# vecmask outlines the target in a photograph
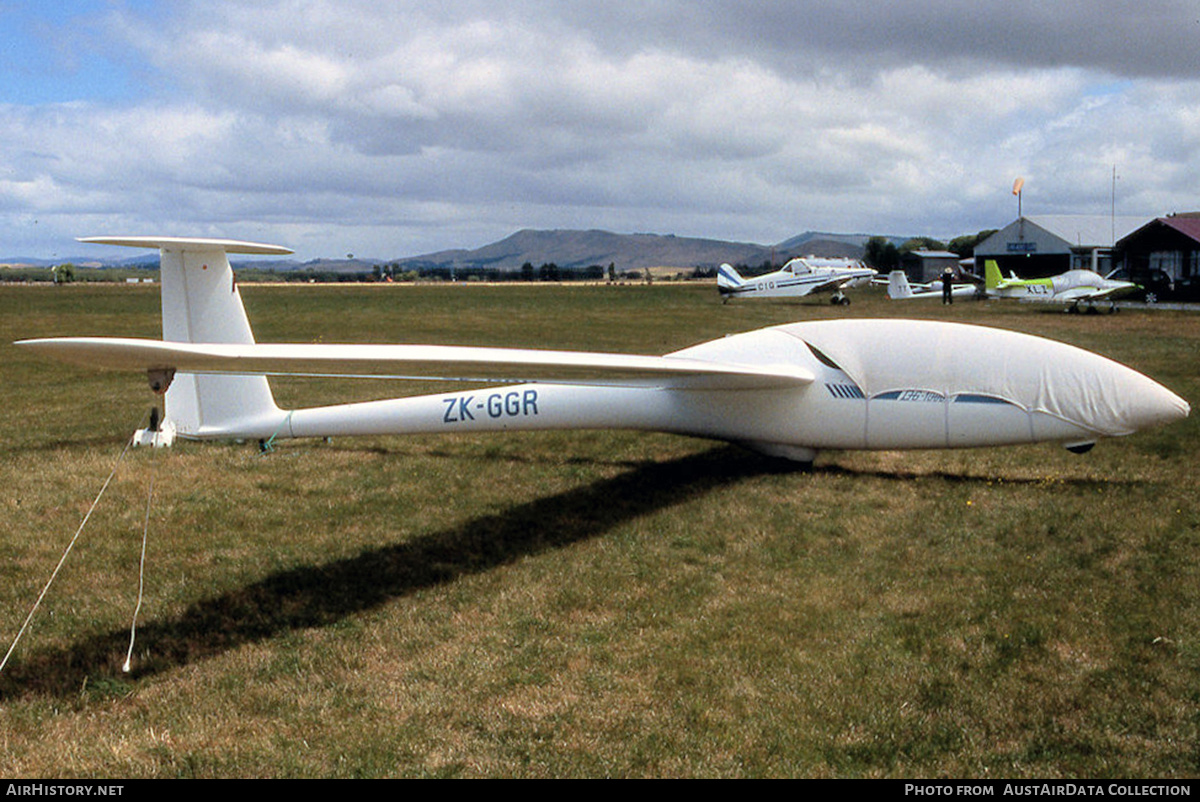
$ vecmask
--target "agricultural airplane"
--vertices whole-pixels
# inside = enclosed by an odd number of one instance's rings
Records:
[[[1142,287],[1131,282],[1105,278],[1092,270],[1076,269],[1048,278],[1021,280],[1011,273],[1008,278],[1004,278],[995,261],[987,260],[985,264],[985,288],[988,295],[995,297],[1070,304],[1069,311],[1078,313],[1080,304],[1085,304],[1093,312],[1097,301],[1109,301],[1111,311],[1115,311],[1114,303],[1117,298],[1137,292]]]
[[[910,284],[904,271],[896,270],[889,273],[888,284],[888,295],[891,300],[901,300],[931,298],[943,298],[943,284],[941,280],[926,284]],[[952,298],[974,297],[980,293],[974,285],[966,284],[953,284],[951,290]]]
[[[849,305],[850,301],[841,290],[869,281],[877,273],[861,263],[847,260],[824,260],[811,257],[791,259],[778,271],[751,278],[743,278],[730,264],[722,264],[718,270],[718,289],[726,302],[735,297],[800,297],[815,293],[833,291],[831,301],[836,304]]]
[[[165,393],[165,416],[157,430],[139,430],[136,442],[166,446],[177,436],[197,440],[291,438],[353,435],[591,428],[661,431],[734,442],[765,454],[811,463],[819,449],[898,449],[983,447],[1053,440],[1081,452],[1099,440],[1186,418],[1191,408],[1182,398],[1142,374],[1094,353],[1034,336],[965,324],[904,320],[836,320],[792,323],[734,335],[660,356],[424,345],[255,344],[227,254],[290,254],[285,248],[229,240],[101,237],[81,241],[160,249],[163,339],[61,338],[23,340],[17,344],[36,353],[88,367],[141,370],[157,393]],[[277,407],[266,377],[281,374],[456,378],[471,388],[413,397],[294,410]],[[477,386],[502,378],[520,384]]]

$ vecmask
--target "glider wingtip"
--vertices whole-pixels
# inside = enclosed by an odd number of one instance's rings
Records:
[[[37,348],[51,342],[51,338],[25,338],[18,340],[12,342],[14,346],[25,348]]]
[[[261,255],[288,255],[295,252],[283,246],[230,239],[158,236],[91,236],[75,238],[82,243],[166,250],[219,250],[229,253]]]

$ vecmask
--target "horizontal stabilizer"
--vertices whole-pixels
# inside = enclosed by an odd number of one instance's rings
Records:
[[[288,255],[294,252],[290,249],[280,246],[234,240],[206,238],[100,236],[80,238],[77,241],[88,244],[98,244],[190,252],[211,251],[222,251],[226,253],[264,255]]]
[[[801,386],[814,382],[815,376],[804,367],[784,365],[742,365],[682,357],[498,348],[425,345],[318,344],[228,344],[167,342],[146,339],[81,337],[22,340],[16,344],[48,357],[89,367],[145,371],[174,369],[182,373],[207,374],[353,376],[417,379],[422,378],[491,381],[545,381],[561,383],[614,385],[658,383],[662,387],[704,389],[765,389]]]

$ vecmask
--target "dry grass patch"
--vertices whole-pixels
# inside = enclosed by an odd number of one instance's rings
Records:
[[[683,438],[613,432],[357,439],[280,443],[265,457],[252,446],[184,444],[168,452],[132,452],[0,685],[0,762],[12,777],[381,776],[1070,776],[1189,777],[1200,771],[1195,705],[1200,653],[1200,510],[1194,456],[1200,439],[1195,416],[1176,426],[1102,444],[1084,458],[1045,446],[990,451],[823,453],[812,473],[793,473],[735,448]],[[14,633],[149,400],[140,379],[37,364],[6,344],[17,337],[74,333],[155,335],[157,294],[139,287],[33,292],[0,289],[0,347],[7,414],[0,422],[1,631]],[[712,287],[658,286],[620,288],[243,288],[260,340],[463,342],[658,353],[763,325],[846,314],[815,303],[720,304]],[[1133,364],[1194,401],[1200,397],[1200,320],[1162,311],[1071,317],[1006,303],[906,307],[901,314],[985,322],[1081,344]],[[132,674],[123,674],[147,486],[154,478],[147,591]],[[307,404],[393,393],[392,384],[309,381],[278,387],[285,404]],[[857,296],[853,315],[897,315],[883,298]]]

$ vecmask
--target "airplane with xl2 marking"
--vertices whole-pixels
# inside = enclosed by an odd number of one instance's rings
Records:
[[[1115,300],[1141,290],[1140,286],[1131,282],[1106,278],[1091,270],[1074,269],[1052,277],[1022,280],[1011,274],[1005,279],[995,261],[988,259],[985,263],[985,289],[989,297],[1010,298],[1031,301],[1069,304],[1068,311],[1079,312],[1081,303],[1094,313],[1096,302],[1108,301],[1110,312],[1115,311]]]

